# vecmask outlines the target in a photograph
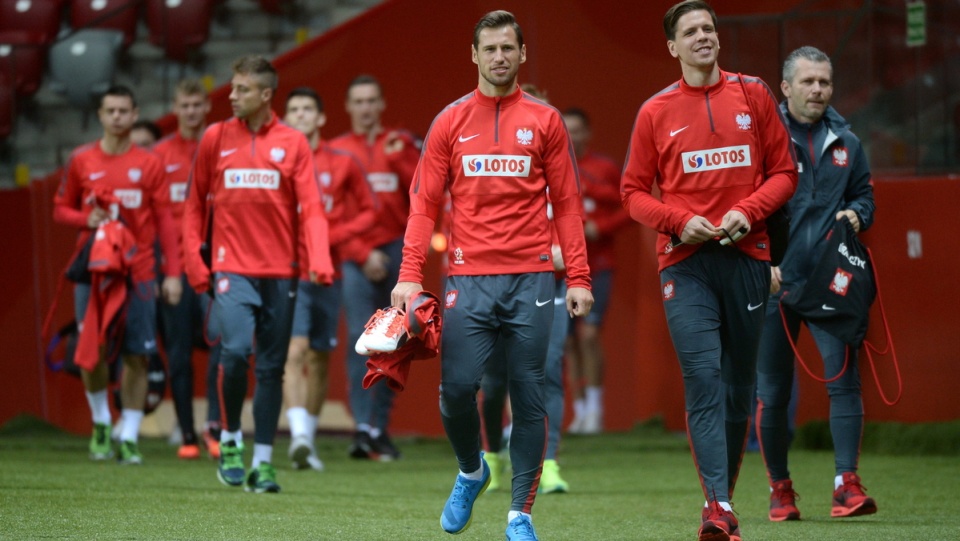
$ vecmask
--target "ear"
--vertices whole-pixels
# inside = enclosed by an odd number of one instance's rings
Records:
[[[678,58],[678,54],[675,41],[671,40],[668,40],[667,43],[668,50],[671,56],[675,58]]]
[[[318,114],[317,123],[317,128],[321,128],[326,124],[327,118],[325,114],[326,113],[321,112]]]
[[[139,118],[139,108],[135,106],[132,110],[133,116],[133,122],[136,122]]]
[[[787,80],[783,80],[782,82],[781,80],[780,88],[782,93],[786,98],[790,98],[791,94],[791,90],[790,85]]]
[[[522,47],[521,45],[520,54],[520,62],[521,64],[525,62],[526,60],[526,46],[525,43]]]
[[[471,44],[472,58],[472,62],[475,64],[479,65],[478,52],[476,48],[472,45]]]

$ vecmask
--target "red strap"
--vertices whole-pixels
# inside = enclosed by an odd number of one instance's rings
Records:
[[[881,398],[886,405],[892,406],[898,403],[902,395],[903,387],[902,378],[888,322],[883,305],[876,265],[871,265],[877,290],[877,299],[879,304],[882,322],[886,337],[886,345],[881,352],[868,341],[864,341],[865,350],[870,363],[876,385]],[[871,351],[875,352],[879,355],[885,355],[890,351],[898,385],[896,396],[892,401],[887,399],[883,391],[876,368]],[[872,252],[867,248],[868,255],[871,261],[873,261]]]
[[[815,380],[822,383],[829,383],[837,380],[844,374],[847,368],[849,360],[849,353],[850,349],[849,345],[845,346],[845,356],[843,368],[836,376],[828,379],[823,379],[817,376],[811,371],[802,358],[790,333],[785,316],[782,302],[778,304],[785,333],[797,360],[807,373],[811,377]]]

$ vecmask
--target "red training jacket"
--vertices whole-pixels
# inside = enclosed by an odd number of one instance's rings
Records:
[[[610,270],[615,267],[616,256],[614,242],[616,233],[633,221],[623,207],[620,196],[620,185],[621,169],[611,158],[588,150],[585,154],[577,159],[583,193],[582,198],[586,220],[594,222],[599,230],[599,238],[595,240],[587,239],[588,264],[592,272]]]

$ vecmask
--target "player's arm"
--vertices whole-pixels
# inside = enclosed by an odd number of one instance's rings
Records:
[[[646,103],[638,113],[632,132],[620,186],[622,203],[631,217],[638,222],[659,232],[679,237],[685,241],[699,242],[714,237],[702,229],[703,224],[697,221],[698,216],[687,210],[672,207],[660,201],[652,195],[652,187],[659,174],[659,152],[653,132],[652,114]],[[689,222],[693,227],[688,231],[684,230]]]
[[[328,285],[333,283],[334,270],[330,255],[329,234],[329,226],[323,208],[319,183],[316,178],[312,152],[304,136],[296,139],[297,143],[293,183],[296,198],[301,210],[299,214],[300,226],[307,249],[307,266],[311,281]]]
[[[589,218],[596,226],[599,236],[606,237],[614,234],[622,228],[631,223],[632,219],[620,203],[620,172],[611,161],[609,168],[605,168],[601,182],[591,188],[596,192],[590,195],[599,205],[598,211],[593,213]]]
[[[182,230],[183,266],[190,286],[201,293],[209,290],[211,271],[203,261],[200,253],[200,249],[208,232],[206,230],[208,222],[207,215],[212,209],[208,199],[216,171],[218,142],[224,124],[220,123],[208,128],[201,140],[190,172],[182,222]]]
[[[355,158],[351,156],[349,160],[342,160],[348,167],[348,172],[346,176],[346,197],[352,200],[352,205],[348,206],[354,211],[353,216],[347,216],[345,220],[331,227],[330,243],[344,259],[354,261],[349,246],[351,240],[360,237],[376,223],[376,214],[375,197],[366,179],[366,174],[363,168]]]
[[[144,165],[144,178],[142,182],[146,188],[151,190],[151,209],[161,250],[162,258],[161,272],[165,275],[161,287],[161,291],[164,301],[171,305],[175,305],[179,303],[182,293],[181,274],[182,270],[180,248],[178,240],[177,228],[173,217],[169,192],[166,188],[163,175],[163,168],[159,159]]]
[[[397,174],[400,185],[404,190],[408,190],[419,161],[422,144],[421,140],[406,130],[393,130],[387,136],[385,142],[385,155],[388,161],[390,169]]]
[[[873,184],[866,157],[858,140],[854,148],[848,149],[853,157],[850,173],[850,179],[844,193],[845,208],[837,216],[838,220],[841,213],[847,213],[853,224],[856,231],[865,231],[871,226],[874,220],[875,206]],[[849,216],[852,211],[854,217]]]
[[[61,177],[60,185],[54,199],[53,219],[57,223],[81,229],[94,229],[103,221],[109,218],[108,210],[93,206],[90,211],[83,210],[82,195],[82,181],[77,160],[71,158]]]
[[[409,191],[410,203],[410,211],[404,238],[404,244],[398,282],[391,294],[391,302],[393,306],[403,307],[415,292],[422,290],[423,269],[438,215],[443,203],[446,181],[450,174],[451,147],[450,143],[449,116],[441,113],[434,121],[424,141],[420,159],[413,176]]]

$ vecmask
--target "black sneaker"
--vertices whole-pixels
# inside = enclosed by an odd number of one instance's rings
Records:
[[[353,442],[348,451],[350,457],[357,459],[366,459],[375,458],[374,446],[374,442],[369,433],[365,431],[355,431],[353,438]]]
[[[390,461],[398,459],[402,456],[400,452],[393,443],[386,432],[381,432],[376,439],[373,440],[373,446],[374,452],[378,455],[381,461]]]

